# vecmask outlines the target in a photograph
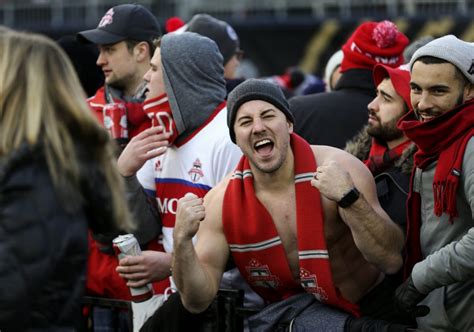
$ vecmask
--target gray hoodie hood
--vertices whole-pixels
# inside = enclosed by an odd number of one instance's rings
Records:
[[[205,122],[224,100],[226,95],[226,90],[224,76],[223,59],[215,42],[210,39],[191,32],[186,32],[179,34],[172,33],[163,36],[160,48],[164,82],[172,112],[178,131],[178,142],[186,138]]]

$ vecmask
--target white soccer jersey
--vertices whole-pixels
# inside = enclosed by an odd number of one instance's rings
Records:
[[[175,218],[178,199],[190,192],[195,194],[199,197],[204,197],[206,193],[228,174],[234,170],[242,154],[240,150],[230,139],[226,122],[227,114],[227,109],[216,110],[214,117],[179,146],[171,145],[164,154],[148,161],[137,173],[138,179],[149,195],[156,197],[158,204],[163,226],[163,244],[166,252],[172,252],[173,246],[173,239],[172,234],[175,223]]]

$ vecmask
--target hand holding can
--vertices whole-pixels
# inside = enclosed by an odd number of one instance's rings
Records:
[[[141,256],[141,250],[137,240],[136,239],[133,234],[126,234],[124,235],[120,235],[113,240],[113,246],[119,260],[123,258],[127,255],[134,256]],[[140,287],[130,287],[130,290],[133,302],[141,302],[145,301],[149,299],[153,296],[153,289],[151,283],[149,283],[144,286]]]
[[[124,103],[110,103],[103,106],[104,125],[107,130],[108,130],[111,137],[115,139],[121,143],[126,143],[128,140],[128,130],[127,115],[127,111],[126,107]]]

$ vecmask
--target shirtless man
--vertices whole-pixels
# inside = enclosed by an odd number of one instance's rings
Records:
[[[207,194],[204,201],[192,194],[186,194],[178,203],[174,240],[173,274],[185,307],[192,312],[200,312],[207,308],[217,293],[221,276],[231,251],[235,262],[253,289],[269,302],[277,302],[306,291],[312,293],[321,301],[358,316],[366,311],[357,304],[384,279],[384,274],[397,272],[402,264],[401,252],[404,239],[401,231],[382,209],[377,199],[373,177],[366,167],[356,158],[341,150],[326,146],[311,146],[293,133],[293,118],[281,90],[270,83],[259,80],[249,80],[239,85],[228,97],[228,122],[231,138],[241,149],[244,155],[236,170]],[[252,274],[252,268],[265,268],[271,278],[263,282]],[[313,284],[309,287],[303,282],[312,276]],[[191,240],[197,232],[198,241],[194,248]]]

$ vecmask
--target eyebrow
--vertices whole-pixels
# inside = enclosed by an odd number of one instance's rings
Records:
[[[437,84],[439,85],[434,85],[428,88],[431,90],[449,90],[450,88],[450,86],[441,84]]]
[[[427,89],[430,90],[449,90],[450,88],[450,86],[443,84],[436,84],[438,85],[433,85],[428,87]],[[413,82],[410,82],[410,88],[417,88],[421,89],[421,87],[417,84]]]
[[[263,110],[260,114],[260,116],[263,116],[269,113],[270,112],[276,112],[276,110],[272,108],[271,108]],[[249,115],[241,115],[236,118],[236,122],[238,122],[243,119],[247,119],[252,117]]]
[[[268,108],[270,109],[264,109],[266,110],[262,111],[261,115],[264,115],[270,112],[274,112],[277,111],[273,108]]]
[[[383,90],[381,90],[380,88],[379,93],[386,98],[391,99],[389,100],[393,100],[393,96]]]
[[[250,119],[251,118],[250,115],[241,115],[243,116],[239,116],[236,118],[236,122],[239,123],[244,120]]]

